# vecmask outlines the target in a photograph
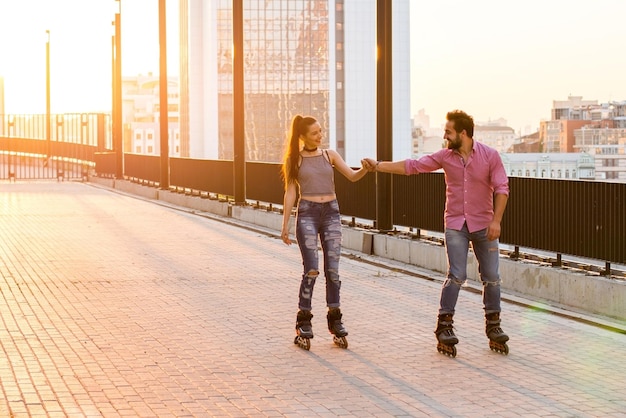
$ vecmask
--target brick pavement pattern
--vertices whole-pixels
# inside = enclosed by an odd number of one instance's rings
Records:
[[[508,357],[488,350],[479,294],[461,292],[455,324],[460,341],[456,359],[437,354],[434,333],[440,283],[346,257],[341,261],[342,306],[350,347],[347,351],[335,346],[325,324],[324,283],[321,275],[313,299],[315,337],[310,352],[296,347],[293,341],[301,263],[297,246],[287,247],[276,237],[83,183],[1,183],[0,188],[0,417],[118,417],[301,416],[528,417],[626,416],[626,335],[517,304],[503,303],[503,328],[511,337]]]

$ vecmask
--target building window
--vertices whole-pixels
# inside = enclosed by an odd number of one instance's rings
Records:
[[[152,154],[153,152],[153,148],[152,146],[148,146],[147,148],[147,152],[148,154]]]
[[[569,178],[570,175],[569,170],[570,169],[566,169],[565,172],[565,178]]]
[[[134,151],[138,154],[140,154],[142,150],[142,147],[140,146],[136,146],[136,151]]]
[[[530,177],[530,170],[526,170],[525,175],[527,176],[525,177]]]
[[[147,139],[150,140],[154,139],[153,138],[153,134],[152,133],[148,133],[147,135]]]

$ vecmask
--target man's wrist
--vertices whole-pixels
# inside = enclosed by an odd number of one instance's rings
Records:
[[[377,161],[374,168],[374,171],[378,171],[379,167],[379,165],[381,162],[382,161]]]

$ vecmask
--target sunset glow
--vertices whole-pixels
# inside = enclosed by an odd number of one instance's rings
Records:
[[[451,108],[463,108],[473,113],[478,121],[504,117],[514,129],[536,128],[542,118],[548,118],[553,100],[564,100],[570,94],[601,102],[626,99],[626,85],[623,81],[623,70],[626,66],[626,54],[622,53],[622,17],[626,12],[626,3],[622,0],[600,0],[591,4],[562,0],[509,3],[493,0],[474,2],[454,0],[446,2],[411,2],[411,116],[424,107],[435,125]],[[111,41],[114,0],[22,0],[3,2],[0,6],[0,75],[5,81],[5,112],[10,113],[44,113],[45,106],[45,31],[50,29],[52,113],[71,112],[109,111],[111,106]],[[125,77],[159,72],[158,3],[152,0],[122,0],[122,71]],[[167,2],[168,76],[178,75],[178,1],[171,0]]]

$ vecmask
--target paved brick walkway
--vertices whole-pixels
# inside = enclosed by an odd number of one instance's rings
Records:
[[[511,336],[509,356],[491,353],[484,335],[480,296],[472,292],[462,292],[456,318],[459,354],[454,360],[437,353],[433,331],[440,283],[345,257],[341,264],[344,320],[350,334],[348,351],[334,346],[325,326],[324,285],[320,278],[314,297],[314,337],[309,353],[292,345],[301,260],[296,246],[285,247],[276,237],[84,184],[82,183],[0,183],[0,416],[96,417],[323,416],[585,417],[626,415],[626,335],[517,304],[504,303],[503,326]]]

